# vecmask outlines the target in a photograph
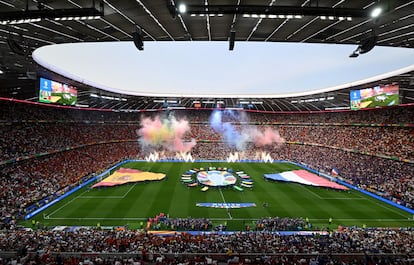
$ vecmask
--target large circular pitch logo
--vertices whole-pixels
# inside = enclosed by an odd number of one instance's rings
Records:
[[[219,187],[233,185],[235,184],[237,180],[235,176],[227,171],[212,170],[210,171],[201,171],[197,173],[197,181],[201,184],[206,186],[215,187]]]

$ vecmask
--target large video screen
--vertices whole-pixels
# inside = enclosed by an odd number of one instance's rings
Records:
[[[48,103],[52,103],[66,105],[75,105],[77,101],[77,91],[76,87],[65,84],[44,78],[40,78],[39,97],[39,102]]]
[[[399,86],[394,84],[390,85],[382,85],[376,86],[372,88],[368,88],[359,90],[352,90],[350,93],[350,99],[351,109],[355,110],[364,108],[368,108],[388,106],[399,105]]]

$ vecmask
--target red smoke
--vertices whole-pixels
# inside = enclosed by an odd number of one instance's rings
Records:
[[[144,147],[148,146],[156,148],[163,148],[167,150],[173,151],[184,152],[189,152],[196,145],[196,141],[193,139],[189,142],[185,142],[184,139],[185,134],[190,131],[190,126],[187,120],[176,120],[176,118],[172,116],[168,118],[162,119],[158,116],[154,118],[143,118],[141,121],[141,128],[137,131],[139,138],[139,140]]]

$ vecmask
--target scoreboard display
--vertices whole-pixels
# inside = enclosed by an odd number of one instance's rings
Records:
[[[50,103],[66,105],[75,105],[77,101],[77,91],[76,87],[75,87],[55,81],[44,78],[40,78],[39,95],[39,102],[46,103]]]
[[[399,86],[394,84],[390,85],[382,85],[376,86],[372,88],[368,88],[357,90],[351,90],[350,95],[350,99],[351,109],[356,110],[365,108],[369,108],[389,106],[399,105]]]

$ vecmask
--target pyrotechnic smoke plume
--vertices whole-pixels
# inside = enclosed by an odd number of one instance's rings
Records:
[[[151,147],[157,149],[163,149],[172,151],[185,152],[189,152],[196,144],[195,138],[188,142],[184,142],[184,135],[190,131],[190,126],[187,120],[177,120],[174,116],[170,116],[167,118],[161,119],[158,115],[154,118],[143,118],[141,121],[141,128],[137,132],[139,137],[139,141],[144,148]]]
[[[268,145],[280,145],[284,143],[284,139],[280,136],[278,131],[268,127],[263,128],[263,131],[260,131],[257,127],[253,126],[245,125],[248,121],[245,115],[236,115],[231,111],[227,110],[223,112],[223,111],[218,110],[213,112],[210,118],[210,125],[213,129],[215,131],[221,135],[226,144],[230,147],[236,148],[238,150],[245,150],[248,143],[253,143],[255,146],[260,147]],[[229,114],[236,121],[241,124],[239,129],[230,122],[223,122],[223,113]]]

